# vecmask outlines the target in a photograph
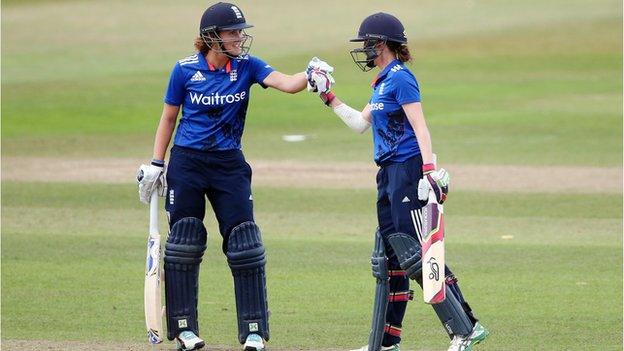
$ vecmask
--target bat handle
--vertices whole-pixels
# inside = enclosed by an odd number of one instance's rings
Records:
[[[428,201],[428,203],[438,203],[434,192],[433,190],[429,190]],[[437,155],[434,153],[432,153],[432,162],[434,165],[434,167],[437,167]]]
[[[158,202],[158,195],[157,191],[153,191],[153,192],[150,199],[150,210],[149,233],[152,234],[157,234],[159,233],[158,228],[158,211],[159,207]]]
[[[434,191],[430,189],[428,195],[428,203],[438,203],[435,195]]]

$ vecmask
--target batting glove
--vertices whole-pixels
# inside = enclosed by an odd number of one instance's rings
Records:
[[[150,165],[141,165],[137,173],[137,178],[140,201],[147,204],[150,202],[152,192],[157,191],[159,196],[165,196],[167,185],[165,175],[165,166],[164,161],[157,160],[153,160]]]
[[[326,73],[333,73],[334,69],[333,67],[328,64],[324,61],[316,57],[313,57],[310,62],[309,62],[307,67],[306,72],[307,73],[313,70],[318,70],[322,71]]]
[[[335,82],[334,78],[328,73],[318,70],[312,70],[308,76],[308,91],[314,92],[319,94],[324,93],[328,93],[332,87]]]
[[[449,189],[450,177],[449,173],[444,169],[435,170],[435,166],[432,164],[423,165],[423,175],[418,184],[418,198],[422,201],[427,201],[429,197],[429,192],[432,191],[435,196],[437,203],[442,204],[446,200]]]
[[[308,92],[322,93],[326,93],[335,81],[331,74],[335,69],[324,61],[314,56],[309,63],[305,71],[308,82],[307,87]],[[329,88],[326,88],[327,84],[326,85],[325,81],[330,81]],[[317,77],[320,75],[322,77]]]

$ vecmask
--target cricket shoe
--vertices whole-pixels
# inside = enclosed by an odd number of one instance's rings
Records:
[[[205,342],[191,331],[186,330],[180,333],[176,338],[177,350],[187,351],[188,350],[198,350],[205,346]]]
[[[400,351],[399,344],[393,344],[395,345],[385,347],[383,346],[381,347],[381,351]],[[350,351],[369,351],[368,345],[367,345],[358,349],[352,350]]]
[[[265,351],[265,348],[264,341],[260,335],[256,334],[253,333],[248,335],[245,342],[243,346],[244,346],[243,350],[246,351]]]
[[[478,321],[474,327],[471,334],[462,336],[460,335],[455,335],[452,340],[448,351],[471,351],[474,345],[475,345],[486,339],[489,334],[488,330],[483,327]]]

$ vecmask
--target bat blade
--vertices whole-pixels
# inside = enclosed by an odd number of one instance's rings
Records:
[[[428,204],[423,208],[422,213],[423,218],[422,225],[422,266],[423,296],[424,302],[430,304],[436,304],[444,301],[446,296],[445,269],[444,232],[444,219],[443,206],[435,202],[435,196],[432,200],[431,195]]]
[[[149,235],[147,245],[144,297],[145,320],[146,324],[148,340],[151,344],[157,344],[163,342],[162,314],[161,289],[161,276],[160,259],[161,255],[160,236],[158,229],[158,196],[155,192],[151,197],[150,206],[150,216]]]

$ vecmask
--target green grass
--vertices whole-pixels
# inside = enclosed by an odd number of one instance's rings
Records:
[[[621,13],[618,2],[603,0],[588,7],[553,0],[515,5],[483,0],[465,9],[451,2],[422,2],[419,12],[405,12],[401,3],[390,6],[388,11],[401,12],[410,32],[415,61],[411,67],[420,80],[425,110],[435,149],[447,162],[477,164],[582,165],[613,166],[622,165],[622,74]],[[45,3],[7,7],[3,13],[2,138],[3,155],[131,156],[140,158],[149,155],[170,67],[179,58],[189,53],[194,29],[184,25],[204,4],[172,9],[165,2],[144,11],[144,17],[135,18],[132,3],[112,2],[105,5],[91,2],[63,2],[53,5]],[[323,160],[370,160],[371,137],[352,134],[329,110],[322,107],[314,96],[306,93],[293,96],[255,87],[244,139],[245,152],[252,158]],[[351,46],[345,41],[368,10],[357,6],[348,21],[338,21],[350,7],[345,1],[323,20],[337,24],[334,36],[315,32],[309,18],[294,30],[290,21],[268,21],[264,10],[248,4],[250,18],[256,19],[254,52],[285,73],[301,71],[310,57],[317,54],[336,66],[337,94],[356,108],[365,105],[370,95],[368,85],[373,73],[364,74],[354,66],[347,52]],[[84,14],[61,25],[54,21],[56,35],[39,36],[32,29],[46,24],[44,10],[60,16],[69,11]],[[301,144],[284,143],[282,134],[308,134],[312,138]],[[150,16],[157,16],[159,11],[169,13],[159,28]],[[286,10],[293,5],[275,1]]]
[[[582,196],[455,193],[448,207],[447,259],[462,281],[462,289],[482,321],[494,332],[482,350],[533,350],[536,343],[546,350],[615,350],[623,341],[615,325],[621,323],[622,294],[621,263],[621,196]],[[147,209],[138,203],[132,185],[90,185],[23,183],[6,182],[3,186],[2,309],[3,339],[143,340],[142,281]],[[263,230],[269,259],[268,278],[274,347],[294,346],[311,348],[350,347],[365,341],[370,315],[373,284],[368,263],[375,223],[373,191],[257,188],[254,193],[257,220]],[[200,324],[210,344],[236,345],[235,316],[231,280],[212,215],[207,218],[210,240],[202,267],[200,285]],[[442,328],[417,294],[408,311],[405,326],[405,349],[443,348],[446,342]],[[512,240],[501,239],[502,235],[514,235]],[[587,208],[613,209],[598,212]]]

